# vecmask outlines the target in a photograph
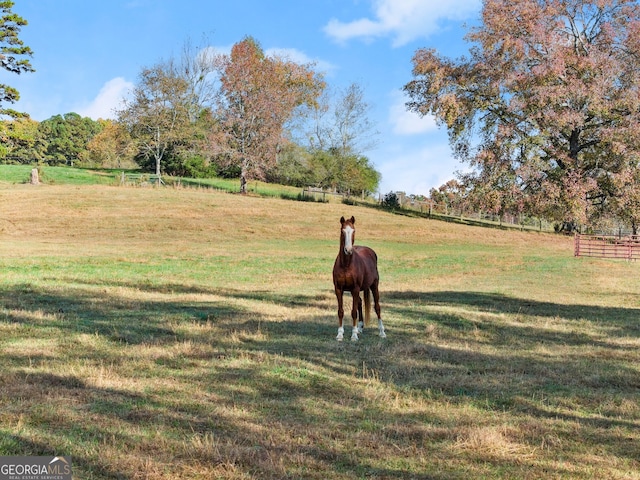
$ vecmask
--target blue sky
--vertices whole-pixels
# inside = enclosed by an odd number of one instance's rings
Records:
[[[19,89],[21,100],[13,107],[40,121],[57,114],[73,112],[95,118],[113,118],[113,110],[136,81],[142,68],[179,54],[187,39],[198,45],[204,36],[214,48],[223,51],[249,34],[259,41],[265,51],[283,53],[299,63],[316,62],[316,69],[324,71],[329,85],[339,89],[355,82],[361,85],[371,106],[370,117],[380,131],[378,148],[365,152],[382,176],[380,194],[398,190],[423,195],[454,177],[454,171],[465,168],[452,157],[445,130],[437,128],[432,119],[419,117],[406,111],[401,89],[411,78],[411,59],[417,48],[434,47],[443,55],[457,57],[467,54],[469,46],[463,39],[468,25],[477,22],[482,0],[180,0],[17,0],[12,10],[30,22],[21,32],[21,38],[34,52],[32,63],[36,73],[17,75],[0,71],[0,83],[7,83]]]

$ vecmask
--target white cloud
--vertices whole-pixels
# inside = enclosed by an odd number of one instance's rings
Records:
[[[134,86],[133,83],[127,81],[121,77],[117,77],[105,83],[96,97],[89,104],[77,107],[73,110],[79,114],[79,115],[96,119],[103,118],[101,119],[115,118],[115,109],[121,106],[123,101]]]
[[[385,162],[374,162],[382,177],[380,188],[380,193],[387,193],[391,191],[403,191],[408,194],[417,194],[428,195],[431,188],[437,188],[455,177],[455,171],[461,170],[461,164],[452,155],[450,147],[446,142],[427,146],[417,146],[409,149],[403,148],[395,152],[388,152],[384,154]]]
[[[393,37],[393,45],[397,47],[404,45],[413,40],[422,37],[426,37],[437,32],[440,27],[440,23],[447,20],[462,20],[470,17],[479,12],[481,0],[372,0],[373,13],[374,19],[363,18],[348,22],[332,19],[324,28],[325,33],[339,42],[344,42],[353,38],[362,38],[369,40],[379,37],[388,36]]]
[[[399,92],[392,93],[392,102],[389,108],[389,121],[391,125],[393,133],[399,135],[416,135],[430,132],[437,131],[438,127],[433,116],[430,115],[422,117],[416,113],[407,110],[405,103],[407,99]]]
[[[230,55],[234,44],[228,44],[230,45],[215,46],[209,47],[204,50],[207,50],[209,55]]]

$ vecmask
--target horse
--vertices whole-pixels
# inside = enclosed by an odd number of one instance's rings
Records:
[[[378,318],[379,336],[384,339],[386,335],[381,317],[381,311],[379,301],[379,275],[377,267],[377,255],[371,248],[364,246],[354,246],[355,238],[355,219],[352,215],[350,219],[341,218],[340,248],[334,264],[333,273],[334,288],[338,303],[338,316],[339,324],[337,340],[342,342],[344,333],[343,320],[344,315],[343,296],[345,291],[350,291],[353,301],[351,313],[353,328],[351,341],[358,341],[358,336],[363,330],[363,310],[360,295],[361,290],[364,295],[364,326],[369,324],[371,313],[371,293],[374,300],[374,308]]]

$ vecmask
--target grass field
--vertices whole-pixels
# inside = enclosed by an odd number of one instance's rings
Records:
[[[147,189],[109,186],[0,184],[0,455],[72,455],[75,479],[354,479],[639,479],[640,463],[640,265],[632,263],[572,257],[572,238],[537,233],[509,232],[393,215],[372,209],[336,204],[314,204],[201,190]],[[373,246],[379,257],[382,308],[388,339],[380,340],[371,326],[358,343],[336,342],[336,304],[331,281],[341,215],[356,215],[357,243]]]
[[[150,178],[150,174],[116,169],[101,169],[79,168],[64,166],[50,166],[40,165],[38,169],[41,182],[47,185],[109,185],[113,186],[125,184],[132,186],[139,186],[152,187],[153,182]],[[196,188],[211,189],[237,193],[240,187],[239,179],[212,178],[198,179],[163,176],[165,184],[169,186],[189,189]],[[267,197],[297,198],[302,188],[271,184],[260,181],[249,181],[247,188],[251,194]],[[27,184],[30,180],[30,176],[33,165],[0,165],[0,182],[11,184]],[[123,173],[135,175],[136,180],[126,179],[121,178]]]

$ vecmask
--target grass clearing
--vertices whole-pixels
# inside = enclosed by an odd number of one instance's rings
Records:
[[[640,479],[640,361],[640,277],[637,264],[572,257],[572,239],[540,233],[508,232],[398,216],[365,208],[333,204],[313,204],[197,190],[55,185],[0,185],[0,455],[72,455],[77,479],[417,478],[597,478]],[[357,217],[357,242],[375,248],[380,258],[381,301],[388,338],[381,342],[370,327],[357,344],[336,342],[336,306],[330,275],[337,248],[340,215]]]

